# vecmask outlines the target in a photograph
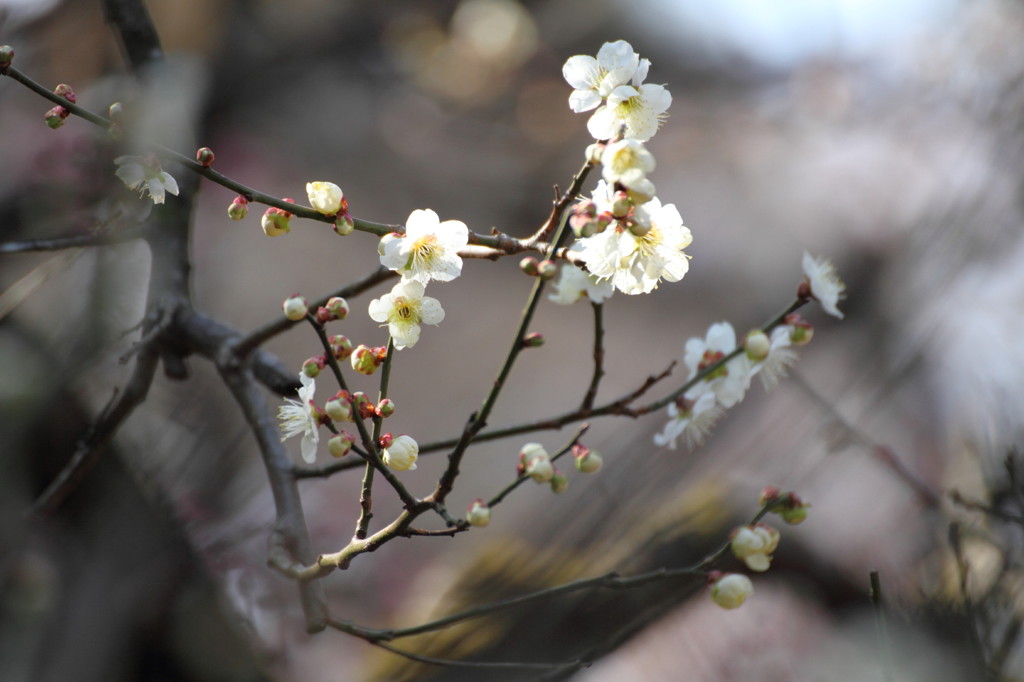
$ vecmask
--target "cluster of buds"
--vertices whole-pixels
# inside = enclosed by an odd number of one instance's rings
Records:
[[[759,523],[754,525],[738,527],[730,534],[730,546],[734,555],[745,563],[750,570],[761,572],[767,571],[770,566],[772,555],[778,545],[780,537],[779,531],[766,524]]]
[[[383,450],[382,459],[387,466],[397,471],[415,470],[419,447],[417,442],[408,435],[401,435],[393,438],[391,434],[383,434],[379,442]]]
[[[331,321],[342,320],[346,318],[350,311],[349,305],[344,298],[335,296],[330,298],[325,305],[318,308],[315,317],[320,324],[324,324]]]
[[[265,234],[270,237],[275,237],[290,232],[290,220],[293,214],[283,209],[272,207],[268,207],[261,218],[261,225]],[[295,203],[293,199],[284,197],[283,201],[290,203]]]
[[[45,119],[47,126],[53,129],[57,129],[64,125],[65,120],[70,116],[70,111],[65,107],[61,105],[57,105],[45,113]],[[70,85],[60,84],[54,90],[54,94],[63,97],[73,104],[77,101],[77,97]],[[13,57],[13,49],[10,56]],[[9,66],[9,60],[5,66]]]
[[[569,479],[553,465],[550,456],[540,443],[527,443],[520,449],[517,471],[518,476],[528,476],[537,483],[548,483],[554,493],[561,493],[568,489]]]
[[[583,200],[575,204],[570,210],[569,225],[578,238],[586,238],[603,232],[614,219],[610,212],[598,212],[596,203],[591,200]]]
[[[363,344],[359,344],[352,352],[349,358],[352,368],[356,371],[365,375],[373,375],[387,356],[387,348],[383,346],[371,348]]]
[[[491,517],[491,510],[488,504],[481,498],[477,498],[468,505],[466,515],[466,521],[470,526],[479,527],[485,527],[490,523]]]
[[[807,517],[810,504],[802,500],[796,493],[791,491],[783,493],[780,488],[773,486],[767,486],[762,490],[759,500],[760,505],[767,507],[769,512],[778,514],[785,523],[792,525],[796,525],[804,521]]]

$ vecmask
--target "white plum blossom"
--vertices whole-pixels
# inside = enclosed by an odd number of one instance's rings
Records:
[[[668,405],[669,422],[665,426],[663,432],[654,435],[655,444],[662,447],[667,445],[671,450],[676,448],[677,439],[681,436],[685,437],[687,446],[691,449],[703,443],[707,435],[725,411],[717,404],[714,393],[710,392],[697,393],[695,398],[689,398],[687,393],[679,400],[674,401]]]
[[[599,50],[596,58],[588,55],[571,56],[565,63],[562,70],[564,78],[575,89],[569,98],[569,105],[573,112],[580,113],[597,108],[616,88],[630,82],[640,63],[639,55],[635,53],[628,42],[621,40],[605,43]]]
[[[418,457],[419,446],[417,442],[411,437],[407,435],[400,435],[392,441],[388,447],[384,449],[382,458],[385,465],[397,471],[415,470]]]
[[[280,406],[278,416],[281,422],[282,436],[282,441],[297,435],[302,435],[301,446],[301,453],[304,460],[308,463],[315,463],[319,437],[319,421],[316,408],[313,402],[313,396],[315,392],[315,380],[309,377],[304,373],[300,373],[299,378],[302,384],[301,388],[297,389],[299,399],[286,398],[284,405]]]
[[[468,227],[458,220],[440,221],[438,215],[431,209],[417,209],[412,212],[407,222],[404,236],[386,236],[379,245],[380,258],[382,265],[400,273],[404,281],[414,281],[425,285],[431,280],[446,282],[460,276],[463,263],[457,252],[468,245]]]
[[[588,271],[599,279],[610,279],[615,288],[627,294],[648,293],[658,287],[662,279],[672,282],[679,281],[688,271],[688,256],[681,251],[693,241],[690,230],[684,226],[681,216],[673,204],[662,205],[658,198],[634,208],[630,219],[647,231],[639,237],[619,221],[608,226],[603,232],[577,241],[569,251],[586,265]],[[608,192],[608,186],[601,181],[594,193],[594,200],[600,211],[610,203],[610,197],[600,195]]]
[[[753,584],[747,576],[741,574],[729,573],[721,576],[711,585],[711,597],[714,602],[725,609],[734,609],[740,607],[753,592]]]
[[[804,251],[802,262],[803,271],[807,279],[812,297],[819,301],[823,309],[829,314],[841,319],[843,318],[843,314],[837,307],[838,302],[845,297],[845,285],[839,277],[834,265],[826,259],[817,259],[808,252]]]
[[[644,147],[643,143],[633,139],[626,138],[609,144],[605,148],[601,156],[603,179],[610,184],[617,183],[639,195],[649,198],[654,197],[655,189],[653,183],[647,178],[647,174],[654,170],[656,163],[653,155]]]
[[[766,524],[759,523],[754,525],[740,527],[734,530],[731,536],[730,546],[733,553],[736,557],[744,561],[750,570],[761,572],[767,571],[770,566],[772,555],[779,543],[780,535],[778,530]]]
[[[130,189],[137,190],[141,193],[148,193],[154,204],[164,204],[166,192],[177,196],[179,189],[176,181],[170,174],[163,170],[158,159],[154,156],[120,156],[113,160],[118,167],[114,174]]]
[[[369,305],[369,315],[373,320],[387,325],[396,349],[401,349],[414,346],[420,335],[420,324],[438,325],[444,318],[445,313],[438,300],[424,295],[425,286],[417,281],[402,281],[395,285],[390,293],[372,301]]]
[[[752,362],[744,354],[740,354],[706,377],[691,390],[691,397],[696,397],[707,391],[714,393],[717,401],[723,408],[729,408],[741,401],[749,387],[752,376]],[[737,347],[735,331],[728,322],[720,322],[711,325],[704,339],[692,338],[685,343],[684,363],[690,371],[690,379],[694,378],[699,372],[732,352]]]
[[[314,181],[306,184],[307,195],[311,206],[318,212],[324,215],[334,215],[341,209],[344,196],[340,187],[333,183],[321,181]]]
[[[601,303],[610,297],[614,292],[614,288],[609,280],[599,280],[591,274],[570,263],[565,263],[561,269],[559,279],[553,283],[555,291],[549,295],[549,299],[559,304],[569,305],[583,298],[587,298],[594,303]]]
[[[671,95],[664,86],[655,84],[644,84],[650,64],[649,60],[642,59],[631,79],[631,84],[618,86],[606,97],[605,104],[599,107],[588,121],[588,132],[597,139],[610,139],[619,136],[645,141],[653,136],[667,116],[667,111],[672,101]]]

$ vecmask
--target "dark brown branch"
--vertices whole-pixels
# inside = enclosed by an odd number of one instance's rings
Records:
[[[116,244],[138,239],[144,236],[146,230],[142,226],[113,232],[77,235],[44,239],[37,239],[14,242],[0,243],[0,254],[9,254],[48,251],[57,251],[80,247],[89,247]]]

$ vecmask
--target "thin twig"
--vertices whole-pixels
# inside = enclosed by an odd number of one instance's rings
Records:
[[[601,379],[604,375],[603,363],[605,354],[603,343],[604,334],[603,317],[603,304],[591,302],[594,318],[594,347],[593,351],[594,369],[591,381],[580,407],[579,411],[584,412],[592,409]]]

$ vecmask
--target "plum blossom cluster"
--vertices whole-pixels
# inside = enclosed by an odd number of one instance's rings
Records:
[[[755,329],[748,333],[739,345],[733,326],[725,321],[712,324],[703,338],[691,338],[685,344],[683,361],[689,371],[688,388],[667,407],[669,419],[662,432],[654,435],[655,444],[675,449],[680,438],[684,438],[691,449],[702,443],[719,418],[744,398],[754,377],[758,376],[765,390],[771,390],[797,359],[795,348],[809,342],[813,336],[813,327],[798,314],[791,313],[769,331]],[[819,300],[827,313],[842,317],[836,306],[845,289],[832,264],[824,259],[816,259],[805,252],[803,260],[804,278],[798,288],[798,298]]]

